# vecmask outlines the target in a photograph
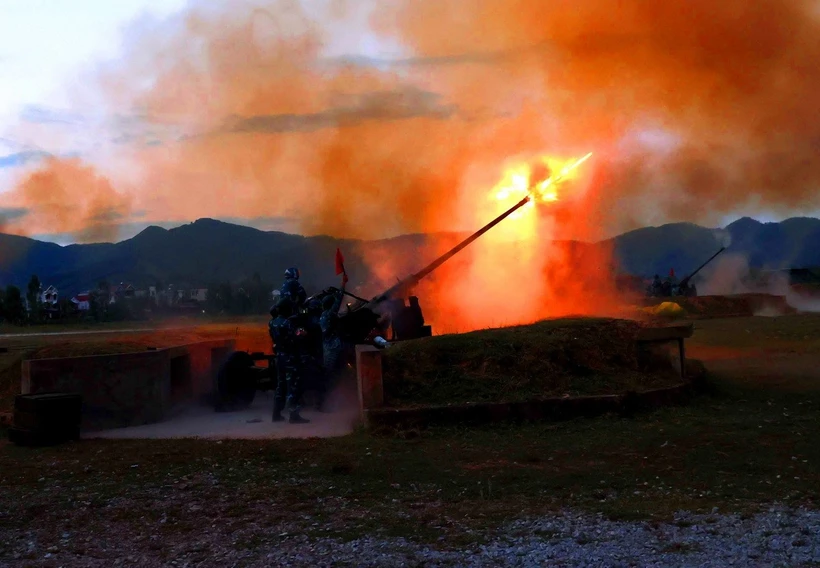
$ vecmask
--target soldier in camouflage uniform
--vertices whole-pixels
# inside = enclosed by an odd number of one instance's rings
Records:
[[[299,281],[300,275],[299,269],[295,267],[290,267],[285,272],[285,281],[280,290],[280,298],[289,298],[294,305],[294,313],[300,309],[306,300],[307,295],[305,290]]]
[[[310,421],[300,416],[301,380],[302,357],[297,329],[293,317],[294,308],[293,303],[288,298],[284,298],[279,303],[276,310],[276,316],[269,324],[270,333],[276,349],[277,385],[274,398],[273,422],[283,421],[282,411],[286,408],[290,411],[289,423],[306,423]]]
[[[338,313],[344,297],[344,287],[339,291],[325,297],[323,303],[324,310],[320,319],[323,342],[323,355],[325,386],[325,392],[330,389],[341,364],[344,347],[339,331],[339,318]],[[320,400],[320,409],[323,402],[323,396]]]

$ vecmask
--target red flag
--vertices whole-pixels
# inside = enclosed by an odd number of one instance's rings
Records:
[[[674,268],[671,268],[670,271],[670,277],[674,278],[675,276]],[[337,273],[338,275],[338,272]]]
[[[344,262],[344,258],[339,248],[337,248],[335,259],[336,273],[337,275],[345,273]]]

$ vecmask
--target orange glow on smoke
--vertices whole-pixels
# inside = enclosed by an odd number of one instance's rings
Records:
[[[533,199],[488,232],[420,284],[418,292],[425,306],[425,315],[437,333],[463,332],[477,329],[529,323],[545,318],[573,315],[618,315],[623,304],[612,286],[611,250],[605,245],[590,246],[560,240],[565,234],[595,236],[597,229],[590,220],[589,212],[596,197],[596,188],[592,178],[580,165],[590,158],[591,153],[580,158],[566,159],[547,157],[505,168],[499,182],[486,193],[486,208],[479,207],[481,219],[476,219],[476,230],[529,194]],[[440,254],[456,243],[449,241],[439,247]]]

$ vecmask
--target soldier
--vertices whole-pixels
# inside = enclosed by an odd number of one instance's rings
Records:
[[[652,295],[657,297],[662,294],[662,283],[660,278],[658,274],[655,274],[652,284],[651,291],[652,289]]]
[[[325,396],[337,374],[343,359],[344,346],[340,334],[338,313],[344,297],[344,283],[342,289],[324,298],[323,305],[324,310],[320,319],[323,342],[323,364],[325,385],[317,405],[317,410],[322,410]]]
[[[281,297],[290,299],[294,305],[294,312],[299,310],[305,302],[307,295],[305,290],[299,281],[300,275],[299,269],[295,267],[290,267],[285,272],[285,280],[280,290]]]
[[[317,299],[311,299],[302,313],[292,318],[297,326],[305,330],[306,335],[300,338],[300,349],[302,365],[302,379],[304,388],[314,390],[317,397],[316,406],[318,410],[324,397],[325,381],[323,366],[323,341],[320,320],[322,312],[322,303]]]
[[[276,307],[277,317],[269,323],[270,333],[275,345],[276,352],[277,378],[277,386],[274,397],[273,422],[283,421],[282,411],[286,408],[290,410],[289,423],[308,423],[308,420],[300,416],[301,378],[302,364],[298,334],[300,330],[294,325],[293,314],[293,302],[287,298],[283,298]]]

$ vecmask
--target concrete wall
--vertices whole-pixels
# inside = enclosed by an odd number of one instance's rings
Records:
[[[214,387],[216,370],[235,347],[235,340],[219,340],[196,343],[167,349],[147,350],[143,352],[123,354],[29,360],[23,362],[21,392],[25,394],[52,391],[77,392],[83,396],[82,430],[89,431],[140,425],[163,421],[170,416],[177,405],[209,395]]]

